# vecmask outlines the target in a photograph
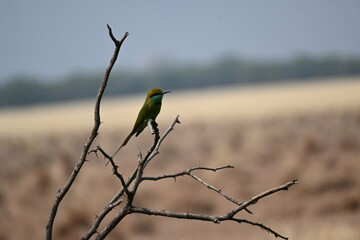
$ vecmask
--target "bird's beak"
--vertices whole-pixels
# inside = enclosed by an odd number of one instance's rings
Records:
[[[166,91],[162,92],[162,95],[172,92],[170,91]]]

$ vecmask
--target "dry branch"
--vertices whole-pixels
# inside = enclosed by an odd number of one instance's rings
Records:
[[[219,189],[209,184],[202,179],[196,176],[193,172],[198,171],[209,171],[216,172],[220,170],[234,168],[230,165],[215,168],[203,167],[202,166],[194,167],[178,173],[153,177],[143,176],[143,172],[146,166],[153,157],[158,154],[161,143],[174,128],[175,123],[179,123],[178,116],[177,116],[164,134],[160,137],[156,122],[150,122],[151,126],[149,126],[151,132],[154,132],[154,143],[150,148],[146,156],[143,158],[141,153],[139,153],[139,162],[137,167],[124,186],[133,186],[130,188],[130,195],[128,195],[122,208],[118,214],[111,220],[101,232],[96,231],[106,215],[111,211],[110,207],[113,201],[118,199],[126,193],[123,187],[120,191],[99,216],[95,221],[92,227],[92,232],[85,235],[83,239],[89,239],[93,234],[98,233],[95,239],[99,240],[105,238],[126,215],[137,213],[148,215],[152,215],[175,218],[208,221],[218,223],[225,221],[234,221],[240,223],[244,223],[259,227],[264,230],[274,235],[275,237],[286,238],[270,228],[262,224],[243,219],[235,218],[235,215],[240,211],[245,210],[251,213],[247,208],[249,206],[257,203],[260,199],[275,193],[279,191],[286,190],[291,186],[297,183],[296,179],[283,185],[269,190],[255,196],[247,201],[242,203],[232,198]],[[133,199],[140,184],[144,181],[156,181],[170,178],[175,179],[178,177],[188,175],[211,190],[216,192],[222,196],[227,200],[237,205],[237,207],[228,212],[223,215],[217,216],[189,213],[174,212],[163,210],[152,209],[133,206]],[[100,151],[111,163],[113,167],[113,172],[117,172],[117,167],[110,156],[104,152]]]
[[[52,235],[54,222],[57,212],[59,206],[61,202],[71,187],[75,180],[84,163],[85,163],[88,152],[91,145],[98,134],[98,131],[101,123],[100,116],[100,108],[101,100],[107,84],[112,68],[116,61],[122,44],[128,35],[129,35],[127,31],[120,40],[116,40],[109,25],[107,25],[109,34],[115,45],[115,50],[112,58],[107,69],[106,70],[100,87],[96,99],[94,113],[94,125],[89,137],[84,145],[80,158],[73,170],[69,178],[66,182],[63,188],[58,191],[51,209],[49,218],[46,227],[46,240],[52,240]]]
[[[112,170],[114,175],[119,179],[124,189],[125,193],[129,196],[131,193],[128,189],[127,185],[123,177],[119,172],[118,170],[119,166],[115,164],[115,163],[112,157],[105,152],[100,146],[96,146],[98,147],[94,150],[89,151],[89,154],[93,152],[97,155],[97,151],[98,151],[107,159],[108,159],[112,166]]]
[[[172,178],[176,179],[176,177],[187,175],[191,177],[205,186],[210,189],[216,192],[228,200],[234,203],[239,206],[242,204],[242,203],[229,196],[219,189],[207,183],[203,180],[192,173],[192,171],[199,170],[208,170],[216,172],[216,171],[227,168],[234,168],[233,166],[229,165],[220,167],[216,168],[198,167],[191,168],[185,171],[169,175],[164,175],[156,177],[143,177],[143,180],[150,180],[155,181],[168,178]],[[248,213],[253,214],[249,209],[245,208],[244,208]]]
[[[102,154],[111,164],[111,168],[113,173],[121,183],[120,189],[106,205],[99,215],[97,215],[92,225],[82,238],[82,240],[88,240],[96,234],[95,239],[105,239],[108,235],[126,215],[138,213],[141,214],[193,220],[209,221],[215,223],[219,223],[225,221],[234,221],[240,223],[244,223],[259,227],[275,236],[284,239],[288,239],[270,228],[260,223],[254,222],[244,219],[235,218],[236,214],[243,210],[250,212],[247,208],[251,205],[257,203],[261,199],[280,191],[286,190],[298,182],[295,180],[287,183],[281,186],[276,187],[259,194],[242,203],[231,197],[220,189],[208,183],[193,173],[196,171],[209,171],[216,172],[225,169],[235,168],[230,165],[213,168],[198,166],[178,173],[152,177],[143,176],[145,168],[155,156],[159,154],[159,150],[162,143],[171,131],[173,131],[176,124],[180,123],[178,115],[161,137],[157,123],[153,120],[148,121],[149,128],[154,137],[153,143],[144,157],[139,150],[138,157],[138,164],[131,175],[129,175],[127,179],[118,171],[119,167],[115,162],[112,156],[108,155],[99,145],[93,150],[89,151],[90,147],[97,135],[101,123],[100,118],[100,103],[108,81],[110,73],[118,56],[121,45],[128,35],[127,32],[120,41],[115,38],[110,27],[107,25],[110,37],[115,44],[115,48],[113,56],[106,71],[96,99],[94,114],[94,125],[90,135],[84,146],[81,156],[72,173],[63,188],[59,190],[50,213],[49,221],[46,227],[46,240],[52,240],[52,230],[57,210],[60,203],[73,184],[78,173],[86,160],[86,156],[91,153]],[[232,203],[236,204],[236,207],[223,215],[216,216],[200,214],[175,212],[133,206],[133,201],[141,183],[144,181],[155,181],[172,178],[175,179],[181,176],[189,176],[211,190],[214,191]],[[98,229],[111,211],[118,207],[120,208],[118,212],[105,226],[101,231]]]
[[[229,215],[227,216],[232,217],[245,208],[249,206],[258,202],[258,200],[275,193],[279,191],[288,190],[288,188],[295,184],[299,183],[298,182],[296,179],[285,184],[274,188],[257,195],[253,197],[247,201],[243,203],[238,207],[232,211],[227,214]]]
[[[140,152],[139,154],[139,161],[138,165],[133,173],[130,178],[126,181],[125,186],[130,189],[122,209],[120,211],[117,216],[112,219],[101,232],[98,232],[98,228],[103,220],[111,210],[109,206],[120,199],[124,195],[125,191],[123,186],[120,190],[113,198],[103,210],[100,214],[95,220],[90,230],[83,236],[82,240],[86,240],[91,238],[95,233],[99,233],[98,234],[95,239],[99,240],[105,238],[117,225],[127,214],[130,214],[130,210],[132,206],[133,199],[137,191],[139,186],[142,181],[143,172],[146,166],[149,162],[155,155],[159,153],[159,149],[162,142],[174,128],[175,124],[180,123],[178,115],[161,137],[157,125],[154,121],[149,121],[151,125],[150,130],[152,132],[154,132],[154,141],[152,145],[144,158]],[[111,157],[103,151],[99,151],[101,152],[105,158],[109,160],[113,167],[113,172],[117,171],[118,166],[116,165]],[[91,152],[96,152],[99,148],[99,146],[97,149]],[[132,188],[128,187],[132,186]]]
[[[215,168],[203,167],[201,166],[190,168],[181,172],[173,174],[159,176],[153,177],[143,177],[142,179],[143,181],[147,180],[156,181],[164,179],[171,178],[176,179],[176,177],[178,177],[188,175],[192,172],[198,170],[206,170],[215,172],[223,169],[230,168],[234,168],[234,166],[228,165],[226,166],[224,166]]]
[[[282,190],[288,190],[289,187],[297,183],[297,180],[293,180],[283,185],[269,190],[259,194],[243,204],[237,208],[224,215],[220,216],[216,216],[200,214],[188,213],[175,212],[163,210],[152,209],[139,207],[135,207],[135,206],[130,209],[129,214],[134,213],[138,213],[147,215],[151,215],[183,219],[191,219],[196,220],[209,221],[217,224],[224,221],[235,221],[239,223],[246,223],[252,225],[257,226],[266,231],[273,234],[275,237],[279,237],[283,239],[289,239],[276,232],[270,228],[260,223],[253,222],[245,219],[234,218],[234,215],[247,206],[251,204],[255,204],[260,199],[267,196],[275,193]]]

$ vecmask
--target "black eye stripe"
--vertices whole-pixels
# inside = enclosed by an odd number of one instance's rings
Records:
[[[151,95],[150,98],[156,96],[161,95],[161,93],[155,93]]]

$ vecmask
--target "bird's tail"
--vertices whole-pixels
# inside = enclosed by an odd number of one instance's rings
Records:
[[[116,151],[111,157],[113,158],[120,150],[123,146],[125,146],[132,136],[133,136],[134,132],[131,132],[128,136]]]

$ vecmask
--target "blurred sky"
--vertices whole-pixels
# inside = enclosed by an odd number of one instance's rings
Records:
[[[18,74],[27,74],[48,79],[59,78],[69,73],[81,71],[103,71],[112,55],[113,45],[107,34],[106,24],[110,25],[119,39],[127,30],[130,34],[123,47],[117,67],[125,66],[140,69],[149,66],[160,59],[168,61],[208,61],[227,54],[261,58],[288,57],[300,53],[307,53],[316,55],[329,54],[360,55],[360,0],[354,0],[250,0],[246,1],[234,0],[195,0],[176,0],[129,1],[111,0],[103,1],[83,0],[73,1],[67,0],[59,1],[37,0],[0,0],[0,82]]]

